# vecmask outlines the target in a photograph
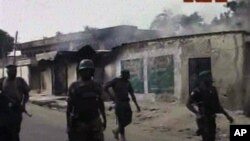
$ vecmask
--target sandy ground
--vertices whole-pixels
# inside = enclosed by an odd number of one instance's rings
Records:
[[[195,136],[195,132],[197,128],[195,121],[195,116],[190,112],[187,109],[184,105],[173,103],[154,103],[145,102],[141,103],[142,111],[141,113],[134,112],[133,119],[133,123],[128,128],[128,130],[133,130],[127,132],[135,132],[139,134],[143,134],[147,136],[157,138],[157,141],[163,140],[168,141],[181,141],[179,140],[188,141],[200,141],[202,138]],[[217,115],[217,140],[224,141],[229,141],[229,128],[230,124],[228,120],[222,115]],[[228,111],[230,115],[234,116],[235,122],[232,124],[250,124],[250,119],[244,116],[241,111]],[[109,119],[114,119],[114,116],[112,112],[108,112]],[[135,108],[133,105],[133,111]]]
[[[200,141],[201,137],[195,136],[195,132],[197,128],[195,121],[195,116],[183,105],[177,103],[159,102],[153,102],[139,101],[140,107],[141,105],[142,112],[138,113],[137,114],[136,109],[133,103],[131,103],[133,111],[134,111],[133,116],[133,123],[126,128],[126,130],[129,141],[145,140],[150,141]],[[228,120],[222,115],[217,115],[217,141],[229,141],[229,128],[230,124]],[[230,115],[234,116],[235,122],[234,124],[250,124],[250,118],[245,117],[242,113],[242,111],[228,111]],[[116,122],[114,112],[114,110],[110,111],[107,111],[108,127],[110,130],[116,126]],[[60,109],[61,112],[65,112],[65,101],[61,101],[62,104],[64,108]],[[109,101],[106,105],[107,109],[111,104]],[[59,110],[55,107],[51,109]],[[109,135],[113,135],[109,132],[108,133]]]

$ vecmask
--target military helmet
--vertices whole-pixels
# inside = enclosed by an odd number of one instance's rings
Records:
[[[88,59],[83,59],[80,63],[78,69],[78,70],[87,69],[94,69],[94,64],[92,60]]]
[[[212,76],[210,71],[206,70],[201,72],[200,72],[198,76],[198,80],[200,81],[207,80],[212,81]]]
[[[200,72],[198,76],[201,77],[211,75],[211,72],[207,70],[205,71]]]

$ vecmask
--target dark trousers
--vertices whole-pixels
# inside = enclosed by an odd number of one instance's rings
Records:
[[[104,141],[104,139],[103,128],[102,123],[100,118],[97,118],[93,120],[88,122],[76,121],[74,126],[72,128],[68,133],[69,141]]]
[[[202,137],[202,141],[215,141],[216,135],[216,116],[214,115],[210,115],[212,116],[205,116],[201,118],[197,119],[198,130],[200,133]]]
[[[115,112],[117,118],[118,124],[118,128],[120,133],[123,135],[125,134],[125,127],[131,123],[132,121],[132,112],[129,101],[124,101],[126,102],[118,102],[116,103]]]
[[[22,119],[21,115],[17,115],[19,116],[14,118],[15,119],[11,118],[12,119],[14,120],[5,125],[0,127],[0,141],[20,141],[19,132],[20,134],[21,126]]]

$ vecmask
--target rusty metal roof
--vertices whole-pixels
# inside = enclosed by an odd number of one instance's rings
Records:
[[[53,51],[44,53],[36,54],[36,60],[39,61],[44,60],[48,60],[53,61],[55,58],[58,52],[56,51]]]

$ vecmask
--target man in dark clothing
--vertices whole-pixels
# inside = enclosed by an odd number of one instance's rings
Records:
[[[6,66],[7,70],[7,77],[0,80],[1,100],[1,101],[5,101],[5,106],[1,107],[1,117],[2,117],[0,122],[4,122],[5,123],[0,123],[1,125],[0,133],[1,141],[19,141],[19,135],[21,127],[22,118],[22,114],[25,110],[25,106],[29,99],[29,93],[30,89],[24,79],[20,77],[16,77],[17,71],[17,66],[11,64]]]
[[[132,111],[129,102],[130,101],[129,97],[129,93],[130,95],[137,108],[138,112],[140,112],[140,108],[137,102],[136,98],[134,94],[134,91],[129,81],[130,75],[129,71],[128,70],[125,70],[121,71],[121,76],[120,78],[116,78],[109,82],[105,85],[105,90],[109,95],[111,98],[115,103],[115,113],[117,117],[118,123],[118,127],[115,131],[114,129],[113,132],[115,136],[116,139],[118,139],[118,134],[120,133],[122,141],[125,141],[125,127],[131,123],[132,119]],[[111,87],[112,88],[115,94],[114,96],[109,92],[109,88]]]
[[[101,85],[96,82],[92,80],[94,73],[94,66],[92,60],[85,59],[80,62],[78,69],[81,79],[77,81],[72,83],[69,89],[68,96],[69,96],[68,100],[67,115],[67,122],[69,141],[103,141],[104,139],[103,131],[106,127],[106,117],[104,103],[102,99],[102,90]],[[103,119],[103,123],[100,117],[100,112]]]
[[[221,105],[219,100],[218,95],[216,88],[212,85],[211,73],[208,71],[204,71],[199,74],[199,80],[198,87],[193,90],[190,95],[189,100],[188,98],[187,108],[196,115],[196,120],[198,127],[197,134],[202,136],[202,140],[205,141],[215,141],[216,133],[216,114],[221,113],[225,115],[228,120],[232,123],[233,122],[233,118],[227,113]]]

